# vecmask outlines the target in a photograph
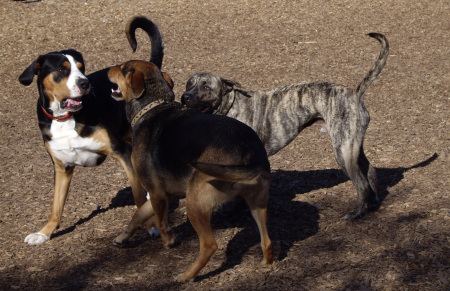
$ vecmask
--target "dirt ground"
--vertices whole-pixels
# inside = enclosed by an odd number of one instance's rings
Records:
[[[257,0],[199,1],[77,1],[73,0],[5,1],[0,2],[1,67],[0,150],[0,290],[365,290],[450,290],[450,270],[449,125],[450,43],[450,1],[355,1],[261,1]],[[53,193],[53,170],[38,128],[36,114],[37,89],[35,83],[26,88],[17,81],[18,76],[38,55],[55,50],[74,48],[83,53],[87,67],[87,73],[131,59],[149,59],[150,44],[145,33],[137,32],[139,49],[134,55],[127,43],[124,32],[125,23],[134,15],[144,15],[155,21],[163,32],[166,47],[163,68],[174,80],[176,97],[180,97],[189,76],[198,71],[211,71],[241,83],[245,89],[269,88],[304,81],[330,81],[356,87],[374,63],[380,48],[379,43],[365,35],[370,32],[382,32],[390,39],[391,49],[386,67],[367,91],[365,101],[372,118],[365,140],[366,155],[377,168],[383,201],[380,209],[353,223],[341,218],[356,205],[356,190],[335,163],[328,136],[315,127],[307,129],[287,147],[271,158],[272,178],[269,206],[269,229],[277,261],[272,267],[260,267],[262,257],[257,228],[247,208],[237,201],[221,208],[213,215],[213,225],[219,249],[194,283],[175,284],[172,279],[192,263],[198,251],[198,238],[186,218],[184,199],[171,212],[171,222],[179,242],[169,250],[164,249],[160,239],[139,230],[129,248],[119,249],[110,243],[125,227],[135,210],[125,172],[112,158],[97,168],[76,168],[60,228],[44,246],[28,246],[23,241],[26,235],[39,230],[48,219]]]

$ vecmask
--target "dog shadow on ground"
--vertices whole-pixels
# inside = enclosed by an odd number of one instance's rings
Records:
[[[293,200],[297,195],[307,193],[314,190],[330,188],[345,182],[349,180],[340,169],[324,169],[326,170],[300,171],[292,171],[276,170],[272,172],[268,210],[268,224],[269,234],[273,242],[275,259],[280,261],[286,257],[291,247],[296,243],[314,235],[318,232],[319,212],[315,206],[308,203]],[[213,229],[241,228],[231,239],[226,246],[226,260],[219,268],[198,277],[199,280],[216,275],[241,263],[245,254],[254,252],[256,257],[260,252],[260,238],[257,226],[252,217],[248,208],[243,199],[236,199],[223,206],[214,213],[211,220]],[[436,153],[429,158],[415,165],[406,168],[402,167],[396,168],[377,168],[377,172],[379,187],[379,195],[382,202],[389,195],[388,188],[395,186],[403,179],[405,173],[410,170],[427,166],[437,159],[438,155]],[[109,210],[134,204],[131,189],[127,187],[118,192],[106,208],[99,207],[88,216],[77,221],[74,225],[59,231],[52,236],[54,238],[71,232],[78,226]],[[178,237],[175,247],[185,240],[197,239],[197,236],[191,224],[187,221],[173,228]],[[134,248],[147,241],[152,239],[149,235],[139,237],[129,242],[128,248]],[[177,203],[170,206],[170,212],[178,207]]]
[[[268,209],[268,227],[270,237],[273,243],[275,260],[281,261],[286,257],[291,247],[296,243],[314,235],[318,232],[319,224],[319,211],[315,206],[308,203],[292,200],[298,195],[321,189],[330,188],[349,180],[345,174],[339,169],[327,169],[325,170],[315,170],[306,172],[277,170],[273,171],[271,177],[271,184]],[[219,268],[198,277],[198,280],[214,276],[235,266],[240,264],[245,254],[252,253],[254,249],[256,258],[261,252],[259,248],[260,239],[258,230],[248,208],[243,200],[236,200],[225,206],[214,214],[212,220],[213,229],[230,228],[237,227],[242,228],[228,243],[226,250],[226,260]],[[439,157],[435,154],[426,160],[407,168],[377,168],[377,174],[379,185],[379,194],[381,202],[389,195],[388,188],[394,186],[402,180],[405,172],[415,168],[426,167]]]
[[[60,230],[51,235],[53,239],[59,236],[64,235],[73,231],[76,227],[85,223],[102,213],[106,212],[113,209],[128,206],[134,205],[134,199],[132,193],[131,187],[127,187],[117,192],[116,197],[111,198],[111,203],[105,208],[100,207],[102,206],[97,206],[97,209],[92,211],[90,215],[86,217],[80,219],[71,226]]]

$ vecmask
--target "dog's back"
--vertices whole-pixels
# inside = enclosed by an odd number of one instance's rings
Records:
[[[142,150],[155,154],[150,161],[141,161],[141,167],[146,168],[151,167],[157,172],[177,178],[183,177],[192,171],[192,166],[194,162],[208,163],[224,165],[251,165],[269,173],[270,167],[266,152],[260,140],[254,131],[248,126],[234,119],[223,116],[201,114],[196,111],[188,109],[177,103],[171,103],[155,109],[155,113],[139,125],[146,130],[139,130],[133,133],[133,149],[138,156]]]

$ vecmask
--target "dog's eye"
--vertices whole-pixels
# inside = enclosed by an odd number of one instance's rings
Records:
[[[58,71],[60,73],[63,75],[68,75],[70,71],[69,68],[68,68],[64,66],[63,66],[59,68]]]
[[[209,86],[205,85],[203,87],[204,90],[210,90],[211,88]]]

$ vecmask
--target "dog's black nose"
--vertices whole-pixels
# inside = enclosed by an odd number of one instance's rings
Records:
[[[192,95],[188,93],[184,93],[181,98],[181,100],[182,104],[187,105],[187,106],[191,104],[193,101],[193,97]]]
[[[82,89],[86,90],[89,89],[90,83],[89,85],[89,80],[86,78],[81,78],[77,80],[77,86],[78,86]]]

